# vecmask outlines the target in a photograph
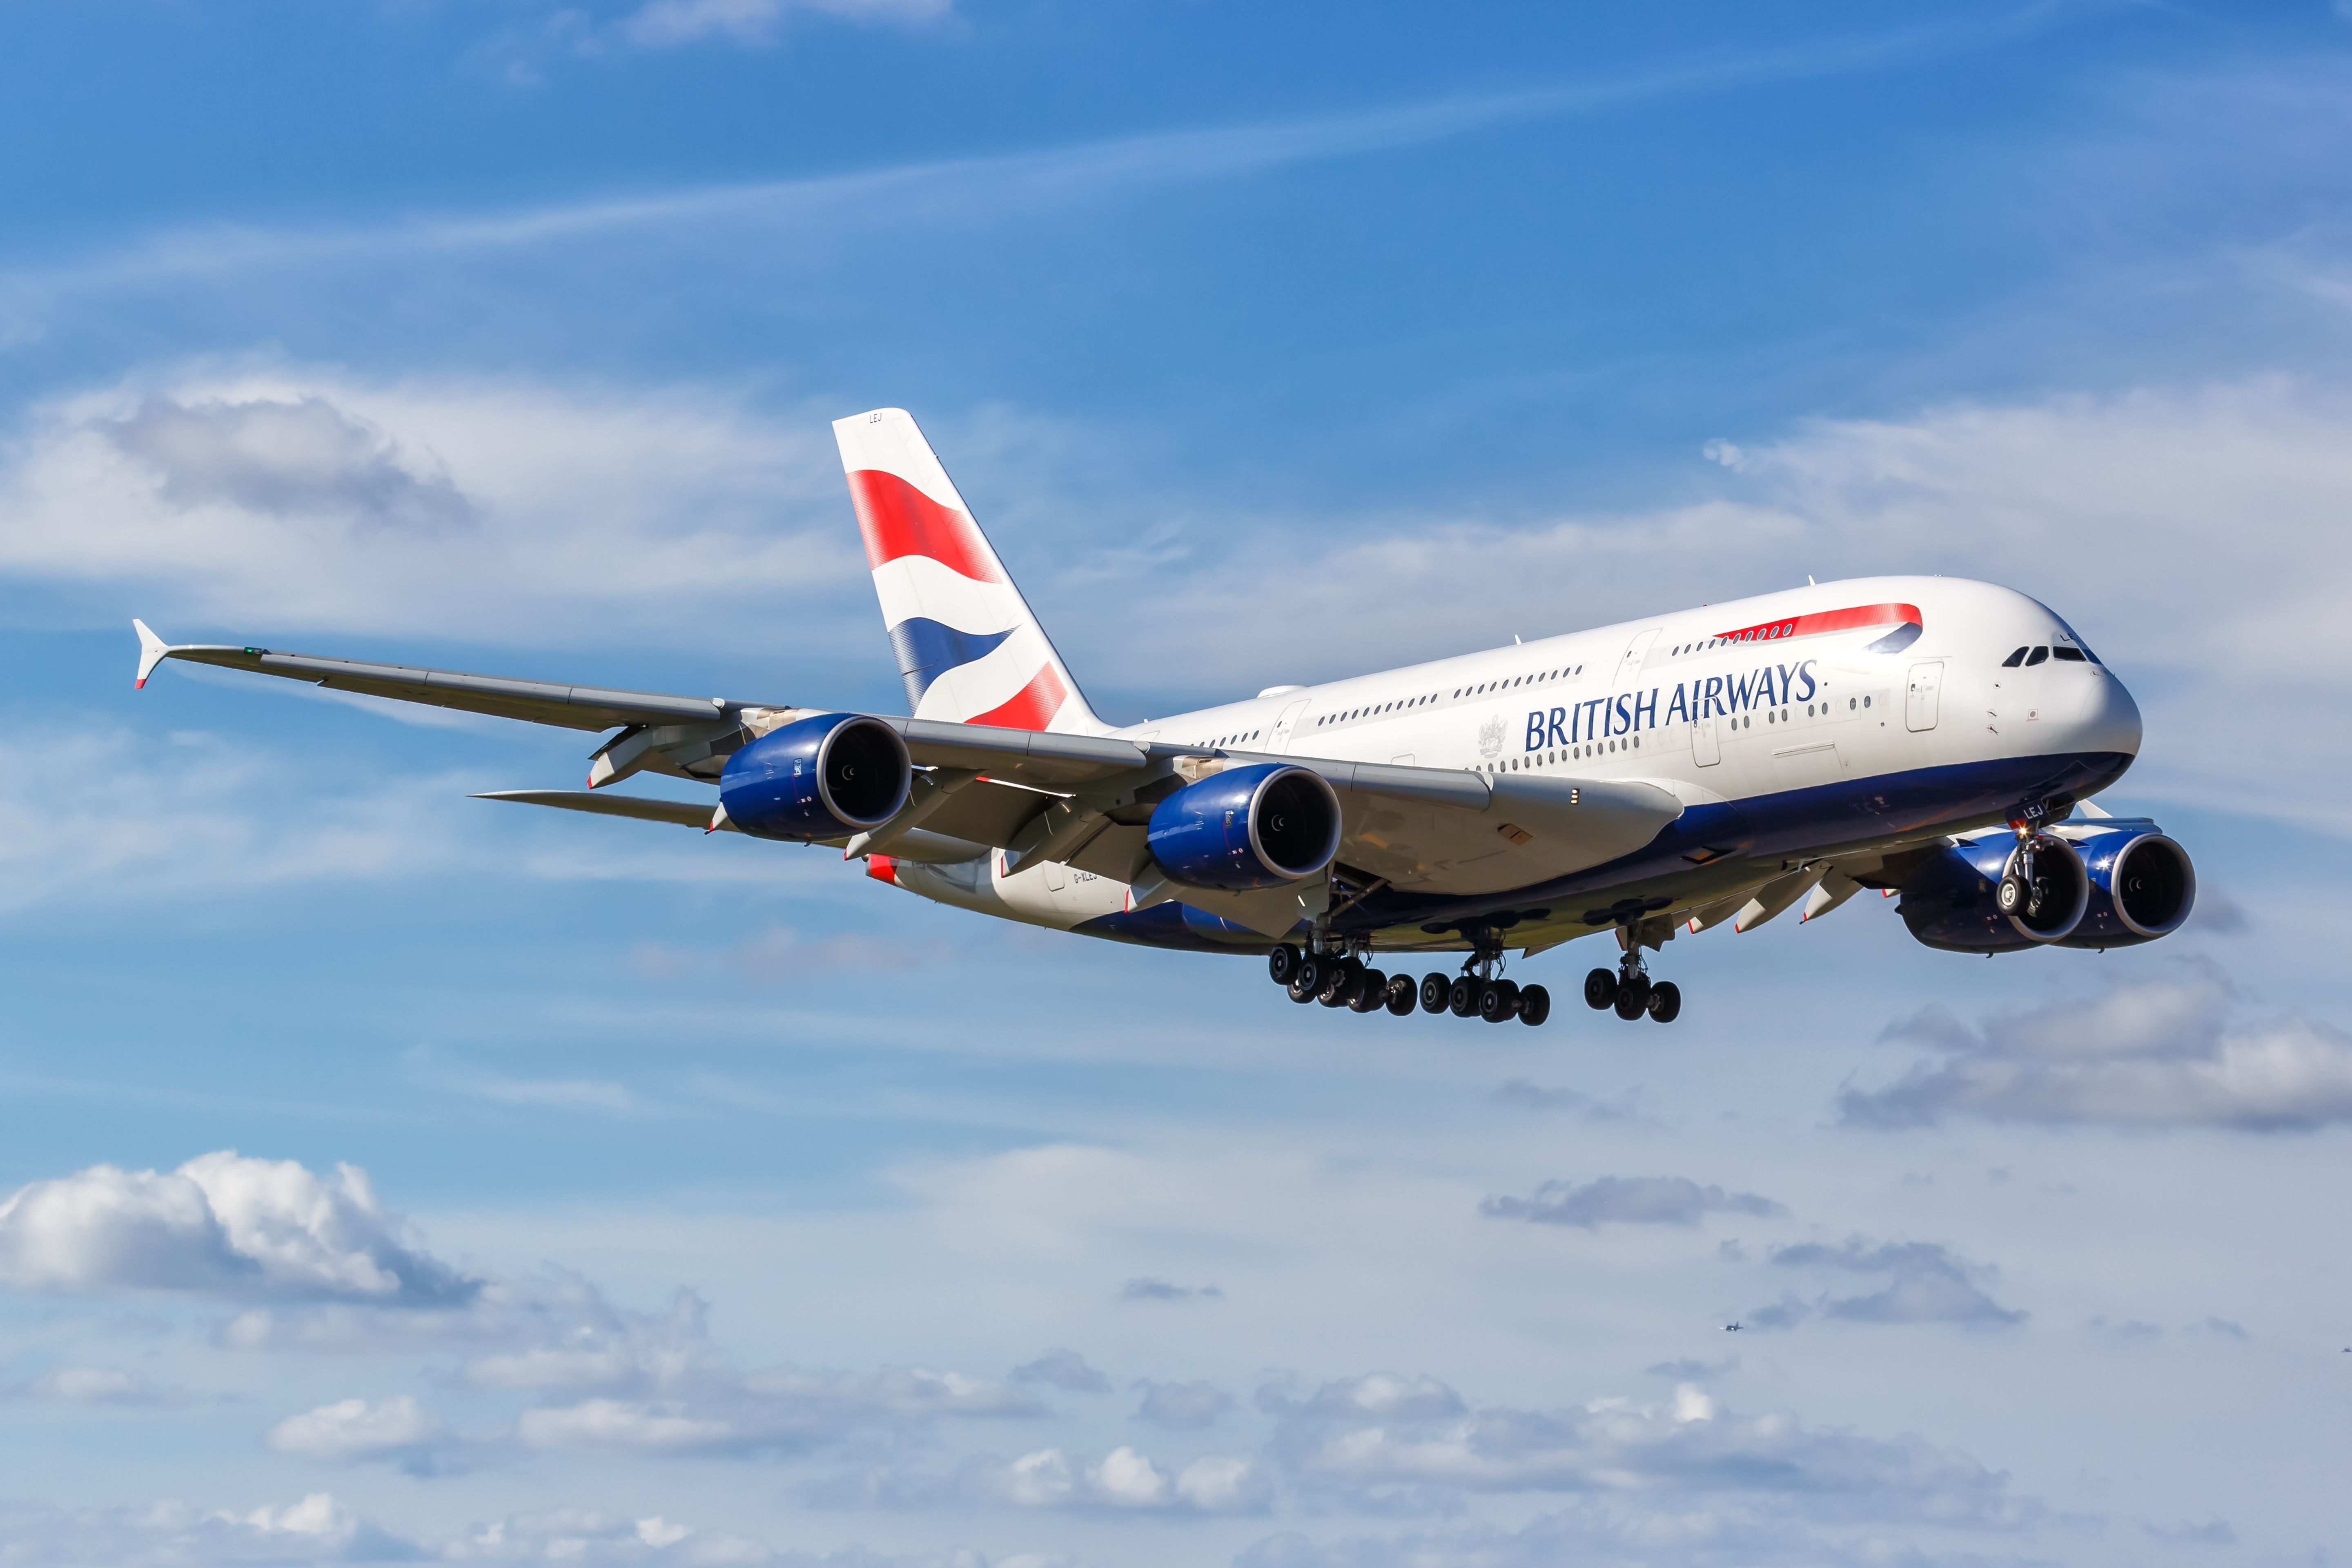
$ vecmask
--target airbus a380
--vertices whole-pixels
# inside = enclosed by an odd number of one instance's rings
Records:
[[[362,693],[600,732],[584,791],[510,790],[485,797],[837,847],[898,889],[979,913],[1150,946],[1262,956],[1294,1002],[1542,1024],[1549,993],[1504,977],[1506,964],[1588,934],[1612,933],[1621,957],[1583,982],[1591,1007],[1671,1023],[1682,1005],[1676,984],[1649,978],[1646,953],[1721,923],[1744,932],[1793,908],[1814,921],[1866,889],[1900,898],[1900,918],[1927,945],[1967,953],[2133,945],[2176,931],[2195,900],[2190,858],[2148,819],[2113,817],[2087,802],[2127,770],[2141,742],[2141,716],[2125,686],[2057,615],[2023,593],[1944,577],[1884,577],[1816,584],[1314,686],[1273,686],[1244,700],[1120,728],[1098,719],[910,416],[884,408],[835,423],[848,487],[913,716],[586,688],[226,646],[168,646],[140,622],[139,686],[168,658],[247,669]],[[640,772],[717,787],[715,803],[605,792]],[[1376,963],[1461,953],[1459,971],[1387,974]]]

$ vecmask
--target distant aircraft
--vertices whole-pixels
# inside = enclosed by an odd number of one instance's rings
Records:
[[[981,913],[1146,945],[1262,956],[1295,1002],[1543,1023],[1549,991],[1503,977],[1508,952],[1529,957],[1586,934],[1612,934],[1622,957],[1585,976],[1584,1001],[1626,1019],[1675,1020],[1680,988],[1649,978],[1644,952],[1726,921],[1744,933],[1797,905],[1810,922],[1868,888],[1894,896],[1912,934],[1933,948],[1969,952],[2125,946],[2168,935],[2189,915],[2196,886],[2189,855],[2151,822],[2076,805],[2122,777],[2141,743],[2141,715],[2123,684],[2054,613],[2024,594],[1966,579],[1892,577],[1822,584],[1318,685],[1273,685],[1249,699],[1119,728],[1098,718],[908,414],[882,408],[834,426],[911,719],[773,702],[611,690],[225,646],[167,646],[141,622],[138,685],[167,657],[257,671],[346,690],[611,734],[592,752],[587,791],[514,790],[484,797],[838,847],[898,889]],[[605,792],[640,772],[717,787],[716,805]],[[1376,960],[1462,953],[1458,973],[1385,974]],[[1411,617],[1415,585],[1402,582],[1368,616]]]
[[[1745,1325],[1740,1322],[1735,1321],[1725,1326],[1725,1331],[1738,1332],[1742,1331]]]

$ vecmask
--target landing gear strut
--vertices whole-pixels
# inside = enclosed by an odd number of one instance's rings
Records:
[[[1620,935],[1625,946],[1617,972],[1597,967],[1588,973],[1583,986],[1586,1004],[1596,1011],[1613,1009],[1621,1018],[1631,1022],[1646,1015],[1658,1023],[1672,1023],[1679,1015],[1681,999],[1678,986],[1671,982],[1654,982],[1648,977],[1637,934],[1626,931]]]

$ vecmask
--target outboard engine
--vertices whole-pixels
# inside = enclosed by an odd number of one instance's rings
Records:
[[[1335,791],[1319,774],[1297,766],[1267,763],[1228,769],[1181,788],[1158,803],[1150,819],[1146,840],[1153,858],[1169,879],[1182,885],[1234,891],[1270,888],[1297,881],[1321,873],[1337,855],[1342,816]]]
[[[719,782],[719,799],[729,821],[744,833],[759,837],[802,842],[836,839],[880,826],[894,817],[908,799],[913,772],[907,746],[896,730],[870,716],[834,713],[806,718],[781,727],[740,748],[729,758]]]
[[[1903,883],[1899,912],[1915,938],[1931,947],[1958,952],[2008,952],[2064,942],[2078,929],[2088,911],[2093,883],[2083,857],[2065,839],[2045,837],[2034,842],[2029,878],[2024,847],[2010,837],[1950,846],[1926,858]],[[2003,882],[2017,889],[2015,907],[2003,911]]]
[[[2127,825],[2090,837],[2080,845],[2091,882],[2088,911],[2063,945],[2100,949],[2135,945],[2169,934],[2184,922],[2193,908],[2196,888],[2194,870],[2186,850],[2150,824]]]

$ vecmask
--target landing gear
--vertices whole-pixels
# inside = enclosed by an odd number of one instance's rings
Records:
[[[1496,973],[1503,956],[1498,949],[1482,949],[1472,955],[1458,976],[1433,971],[1417,981],[1409,974],[1391,975],[1370,967],[1352,954],[1281,943],[1267,952],[1268,973],[1296,1004],[1317,1003],[1365,1015],[1383,1010],[1401,1018],[1418,1010],[1500,1023],[1515,1018],[1530,1026],[1541,1026],[1550,1016],[1550,996],[1543,985],[1522,986]],[[1606,971],[1594,972],[1608,980]]]
[[[1646,1015],[1658,1023],[1671,1023],[1678,1016],[1681,1000],[1678,987],[1670,982],[1652,982],[1643,969],[1638,944],[1628,949],[1617,972],[1597,967],[1588,973],[1583,986],[1586,1004],[1595,1011],[1612,1010],[1622,1019],[1632,1021]]]

